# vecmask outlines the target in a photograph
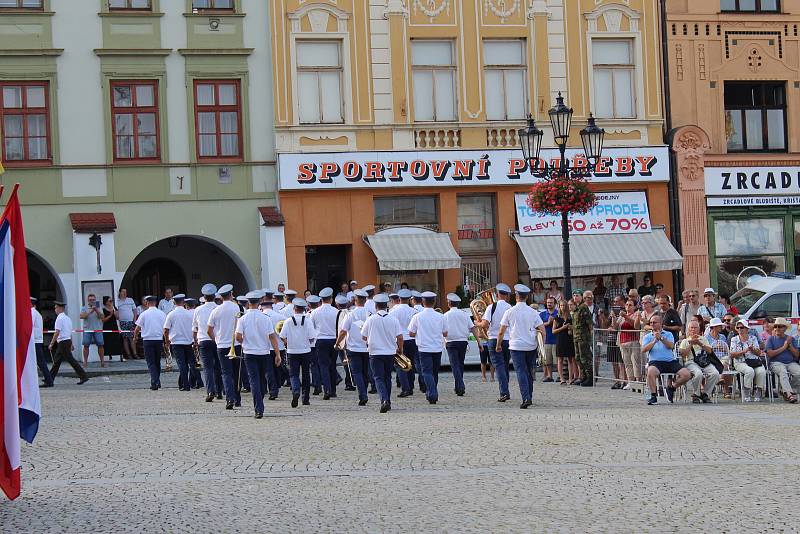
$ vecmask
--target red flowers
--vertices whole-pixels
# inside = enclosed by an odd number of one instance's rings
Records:
[[[540,213],[554,215],[559,215],[563,212],[574,213],[585,213],[595,206],[597,201],[594,193],[590,189],[586,178],[558,176],[559,177],[549,177],[533,185],[527,199],[527,203],[530,208]]]

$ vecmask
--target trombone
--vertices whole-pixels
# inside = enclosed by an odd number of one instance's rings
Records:
[[[239,312],[235,315],[234,320],[232,337],[232,341],[229,352],[226,357],[231,360],[239,359],[241,357],[235,352],[236,336],[236,326],[237,328],[239,318],[242,316],[242,312]]]

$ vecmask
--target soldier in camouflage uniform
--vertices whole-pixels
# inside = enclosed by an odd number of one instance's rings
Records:
[[[580,368],[583,380],[580,385],[586,387],[594,386],[592,363],[593,314],[587,305],[583,300],[580,288],[573,291],[573,299],[577,306],[577,309],[572,314],[573,335],[575,348],[575,356]]]

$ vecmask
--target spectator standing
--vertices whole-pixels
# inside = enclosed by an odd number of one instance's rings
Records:
[[[733,361],[734,369],[742,375],[742,397],[744,402],[760,402],[766,381],[766,372],[761,359],[762,351],[756,337],[750,333],[747,321],[741,319],[736,326],[737,335],[731,339],[729,350]]]
[[[617,326],[619,331],[618,342],[620,347],[623,364],[625,368],[625,374],[628,382],[632,381],[641,382],[643,365],[640,347],[640,335],[637,325],[638,313],[632,300],[627,300],[624,305],[624,309],[620,311],[616,318]],[[630,389],[629,383],[622,388],[626,390]]]
[[[540,280],[536,280],[533,285],[532,299],[535,304],[542,305],[546,305],[546,300],[548,297],[547,291],[545,289],[542,282]]]
[[[82,339],[84,367],[88,366],[89,348],[93,343],[97,348],[101,367],[105,367],[104,356],[104,337],[102,332],[104,315],[99,302],[94,294],[87,295],[87,305],[82,307],[80,313],[80,317],[83,321],[83,331]]]
[[[556,280],[550,280],[549,288],[548,292],[546,296],[554,298],[557,303],[564,297],[560,289]]]
[[[627,294],[627,290],[625,286],[620,282],[618,275],[612,275],[610,280],[610,284],[606,291],[606,296],[612,304],[615,298],[619,296],[624,298]]]
[[[32,321],[32,336],[34,342],[37,366],[41,372],[43,377],[43,382],[39,387],[53,387],[53,380],[47,365],[44,352],[43,337],[43,319],[36,307],[37,299],[30,296]]]
[[[164,298],[159,301],[158,305],[158,309],[162,311],[165,315],[170,313],[176,306],[173,299],[173,292],[171,288],[166,288],[164,294]]]
[[[639,308],[641,299],[639,294],[637,290],[633,288],[632,288],[628,290],[628,299],[633,300],[634,304],[636,308]]]
[[[668,295],[663,295],[658,298],[659,313],[662,317],[663,328],[671,333],[674,339],[679,339],[683,329],[683,325],[680,317],[677,311],[671,307],[670,301]]]
[[[576,304],[577,308],[572,314],[572,318],[573,336],[575,344],[575,353],[576,359],[581,370],[582,379],[581,386],[588,387],[594,387],[594,382],[592,360],[592,345],[594,322],[593,310],[589,307],[593,305],[592,293],[589,291],[584,292],[582,298],[580,289],[573,290],[573,300]]]
[[[595,279],[595,283],[594,288],[592,291],[594,298],[598,305],[602,308],[608,308],[607,299],[607,289],[604,285],[604,281],[602,276],[597,276]]]
[[[716,301],[716,294],[714,288],[706,288],[703,295],[704,303],[699,308],[698,312],[703,318],[705,322],[709,322],[711,319],[716,318],[722,319],[726,312],[725,307]]]
[[[679,309],[679,316],[683,326],[681,331],[686,332],[686,326],[693,316],[698,315],[700,306],[699,299],[699,293],[695,290],[685,290],[684,300]]]
[[[135,301],[127,295],[127,289],[121,288],[118,293],[117,308],[116,314],[121,332],[121,336],[123,353],[123,358],[133,359],[137,357],[133,340],[133,331],[135,328],[135,321],[138,315],[137,313]]]
[[[656,287],[653,285],[651,275],[645,275],[643,281],[643,285],[639,286],[637,291],[639,296],[642,297],[649,295],[650,296],[656,296]]]
[[[766,343],[767,361],[771,372],[777,375],[784,400],[791,403],[797,403],[796,391],[800,380],[800,365],[797,361],[800,350],[796,339],[786,334],[790,323],[784,318],[775,318],[773,335],[769,337]]]
[[[108,296],[102,296],[102,303],[104,339],[104,352],[108,357],[110,363],[114,355],[120,355],[120,360],[124,361],[121,338],[118,332],[120,329],[117,317],[117,312],[112,297]]]
[[[539,313],[545,329],[545,337],[540,362],[543,368],[544,372],[543,382],[554,382],[552,375],[553,367],[556,363],[557,355],[557,337],[553,330],[554,325],[559,314],[555,306],[555,300],[551,297],[547,297],[545,304],[545,309]],[[559,368],[558,371],[563,383],[563,376]]]
[[[649,330],[650,319],[655,315],[659,315],[658,311],[655,307],[654,298],[650,295],[645,295],[641,301],[642,308],[638,314],[638,320],[636,324],[636,328],[645,331]]]

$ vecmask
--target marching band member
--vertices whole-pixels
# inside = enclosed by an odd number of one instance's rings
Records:
[[[264,406],[263,398],[264,394],[263,389],[268,366],[266,361],[273,358],[273,365],[280,365],[280,353],[274,326],[270,318],[259,311],[258,307],[262,297],[262,292],[252,291],[246,294],[248,302],[248,309],[244,316],[236,324],[236,338],[242,345],[243,356],[250,382],[256,419],[263,418]]]
[[[270,355],[272,357],[267,359],[267,385],[269,393],[269,400],[276,400],[281,386],[287,382],[289,378],[288,367],[288,361],[286,357],[285,347],[281,338],[277,335],[277,341],[279,352]],[[269,317],[276,329],[280,320],[284,320],[284,316],[273,309],[274,305],[271,298],[274,293],[272,290],[267,290],[265,298],[261,303],[262,312]],[[280,361],[280,364],[276,365],[275,361]]]
[[[336,369],[337,352],[334,347],[338,333],[336,329],[337,311],[331,304],[333,297],[333,291],[331,287],[326,287],[321,290],[318,298],[322,299],[322,304],[310,313],[317,334],[316,353],[320,377],[324,393],[323,400],[336,397],[336,390],[337,380],[341,380]]]
[[[426,397],[430,404],[436,404],[438,400],[437,382],[444,340],[448,333],[445,326],[444,316],[433,309],[435,304],[436,294],[432,292],[425,292],[421,294],[424,307],[423,311],[413,316],[409,325],[410,336],[415,338],[422,367],[421,372],[427,388]]]
[[[194,368],[194,353],[192,349],[193,338],[192,329],[193,314],[184,307],[185,294],[175,294],[173,298],[174,308],[167,315],[163,324],[165,343],[178,363],[179,373],[178,381],[179,391],[191,391],[190,382],[190,366]]]
[[[337,311],[336,322],[336,332],[338,340],[339,328],[348,314],[348,310],[350,302],[344,293],[336,296],[335,301]],[[336,349],[336,360],[340,360],[345,372],[345,391],[356,391],[348,361],[346,364],[347,357],[344,349]],[[334,347],[341,347],[341,344],[335,341]],[[334,362],[334,367],[337,365]],[[337,376],[339,376],[337,370]]]
[[[307,301],[296,297],[292,303],[293,315],[285,320],[280,336],[285,344],[290,366],[290,377],[292,393],[291,407],[296,408],[302,391],[302,405],[310,405],[310,370],[311,344],[317,335],[312,322],[305,312]]]
[[[373,285],[367,285],[362,288],[367,294],[367,299],[365,303],[365,307],[368,312],[372,315],[376,313],[376,307],[374,301],[374,294],[376,287]]]
[[[158,390],[161,386],[160,379],[161,365],[160,361],[164,342],[163,334],[163,329],[166,318],[165,314],[157,307],[158,297],[151,295],[145,297],[147,309],[142,312],[137,319],[134,334],[134,340],[137,335],[141,335],[143,343],[143,347],[151,381],[150,390]]]
[[[189,380],[191,389],[198,389],[204,387],[204,385],[199,366],[199,349],[194,338],[195,334],[193,324],[194,312],[197,306],[197,300],[188,296],[184,301],[185,307],[190,313],[192,318],[192,331],[191,335],[192,343],[192,356],[189,367]]]
[[[389,310],[390,312],[393,308],[401,303],[400,298],[398,293],[393,292],[388,295],[390,300],[389,305]]]
[[[412,289],[412,298],[413,296],[412,306],[419,312],[423,311],[423,307],[422,294],[418,291]]]
[[[349,303],[354,303],[355,301],[355,295],[354,293],[357,288],[358,284],[359,283],[355,280],[351,280],[349,284],[349,290],[346,296],[347,296]]]
[[[311,380],[311,385],[313,389],[313,395],[320,395],[323,391],[323,385],[317,350],[317,339],[315,338],[311,344],[310,374]],[[311,321],[311,313],[320,306],[321,300],[317,295],[309,294],[305,299],[307,303],[306,313]]]
[[[407,289],[401,289],[398,293],[400,303],[392,308],[389,313],[398,321],[403,331],[403,354],[410,358],[416,368],[421,369],[418,356],[417,346],[415,341],[408,332],[408,327],[412,317],[418,313],[417,310],[410,305],[411,291]],[[401,398],[413,395],[414,383],[415,377],[413,368],[409,371],[404,371],[398,368],[397,375],[399,379],[401,392],[397,397]]]
[[[280,313],[286,305],[284,301],[285,295],[279,290],[274,292],[273,297],[273,304],[272,309],[276,312]]]
[[[290,317],[294,314],[294,310],[293,301],[297,296],[297,291],[291,289],[287,289],[284,293],[284,301],[285,305],[280,311],[286,318]],[[306,302],[305,306],[307,306],[307,302],[304,300]]]
[[[537,350],[538,346],[537,331],[544,336],[546,332],[539,313],[526,304],[527,298],[531,291],[527,286],[518,283],[514,288],[516,299],[516,305],[505,311],[502,317],[496,340],[495,351],[503,351],[502,344],[507,330],[509,334],[509,346],[516,374],[522,400],[519,408],[526,409],[532,405],[534,365],[537,360]]]
[[[367,298],[367,293],[362,289],[356,289],[354,293],[355,307],[348,315],[342,324],[337,340],[337,345],[346,337],[346,348],[352,376],[358,391],[359,401],[359,406],[364,406],[368,403],[367,387],[369,367],[369,355],[367,346],[364,342],[361,330],[365,321],[370,315],[364,306]]]
[[[201,289],[205,303],[196,309],[193,315],[193,326],[194,340],[198,347],[205,376],[207,394],[205,402],[213,402],[214,397],[221,399],[222,385],[221,368],[219,362],[215,340],[208,335],[208,320],[212,312],[217,306],[213,299],[218,289],[212,284],[205,284]]]
[[[51,376],[54,382],[62,362],[68,363],[74,370],[79,378],[78,386],[90,380],[86,372],[72,355],[73,347],[72,337],[73,325],[71,320],[65,312],[65,303],[58,301],[54,301],[55,311],[57,315],[54,328],[55,331],[50,341],[49,348],[53,357],[53,365],[51,368]]]
[[[462,397],[465,392],[465,386],[463,378],[465,357],[468,344],[469,333],[473,333],[477,340],[476,328],[469,316],[459,309],[460,297],[456,294],[450,292],[447,296],[449,310],[444,314],[445,326],[447,332],[446,343],[446,348],[455,384],[455,394]]]
[[[375,296],[373,300],[376,307],[376,313],[367,318],[361,330],[362,338],[367,342],[370,364],[381,402],[380,413],[387,413],[391,408],[391,372],[394,365],[394,355],[403,351],[403,333],[399,322],[387,312],[389,297],[382,293]]]
[[[229,284],[225,284],[218,290],[224,302],[212,311],[209,317],[207,325],[208,336],[214,338],[217,348],[217,354],[221,369],[226,401],[226,409],[230,410],[241,405],[240,383],[241,369],[241,346],[234,338],[236,321],[240,313],[238,305],[233,302],[232,292],[233,286]],[[232,345],[237,358],[232,359],[228,357]]]
[[[511,291],[507,284],[501,283],[495,287],[498,294],[498,301],[488,306],[482,319],[476,321],[476,326],[482,327],[488,334],[489,339],[488,347],[489,354],[496,371],[500,393],[499,402],[507,402],[510,398],[508,368],[506,363],[510,358],[508,340],[502,340],[498,343],[497,338],[503,314],[511,308],[507,298]],[[499,345],[500,351],[495,350]]]

